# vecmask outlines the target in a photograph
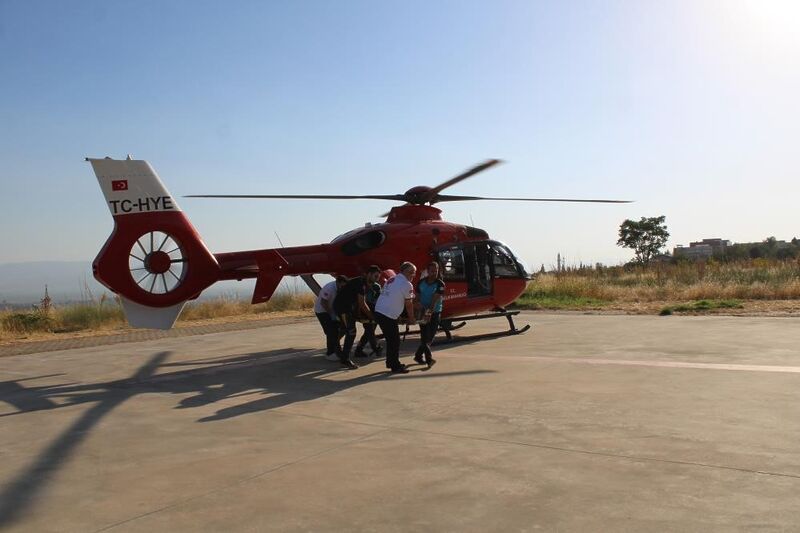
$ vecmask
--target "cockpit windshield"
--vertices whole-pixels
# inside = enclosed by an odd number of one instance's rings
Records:
[[[494,241],[490,243],[492,250],[492,255],[495,277],[523,277],[528,278],[530,277],[524,265],[506,245],[500,242]]]

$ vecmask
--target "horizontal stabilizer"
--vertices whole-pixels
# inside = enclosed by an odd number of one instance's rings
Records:
[[[283,277],[288,263],[284,257],[276,250],[264,250],[256,253],[256,259],[259,270],[252,300],[252,304],[262,303],[269,300]]]

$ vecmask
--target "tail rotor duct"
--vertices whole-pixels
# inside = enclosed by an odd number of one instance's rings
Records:
[[[151,231],[141,235],[133,244],[130,250],[128,265],[131,277],[140,289],[150,294],[166,294],[180,286],[186,276],[188,261],[179,241],[172,235],[161,231]]]

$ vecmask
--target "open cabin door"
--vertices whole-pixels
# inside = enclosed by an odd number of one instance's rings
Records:
[[[443,271],[442,274],[445,281],[467,282],[467,297],[482,297],[491,295],[493,290],[492,257],[487,243],[462,243],[439,250],[439,261]]]
[[[487,243],[468,243],[464,245],[465,269],[468,288],[468,297],[478,297],[492,295],[491,257]]]

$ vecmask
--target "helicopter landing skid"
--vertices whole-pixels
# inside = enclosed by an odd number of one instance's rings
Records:
[[[434,345],[494,338],[521,334],[527,331],[531,328],[529,323],[518,329],[513,320],[514,316],[518,315],[520,311],[503,311],[480,315],[457,317],[443,321],[440,328],[445,334],[445,339],[438,342],[434,341]],[[504,331],[453,338],[451,332],[464,326],[467,321],[491,318],[498,318],[505,317],[509,325],[509,329]],[[461,322],[453,327],[452,322],[460,321]]]
[[[494,338],[521,334],[529,330],[531,326],[527,324],[520,328],[517,328],[513,320],[514,316],[518,315],[521,311],[518,310],[514,311],[501,311],[479,315],[456,317],[443,320],[438,330],[444,332],[446,338],[433,341],[433,345],[437,345]],[[508,320],[509,326],[508,330],[490,333],[453,338],[452,332],[465,326],[468,321],[492,318],[498,318],[503,316]],[[403,340],[410,335],[420,335],[420,329],[411,330],[407,324],[405,329],[402,333]],[[384,336],[380,334],[375,336],[381,340]]]

